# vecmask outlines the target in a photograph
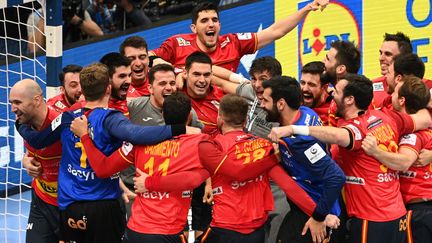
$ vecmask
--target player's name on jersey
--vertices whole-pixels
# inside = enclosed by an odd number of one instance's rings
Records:
[[[235,153],[237,154],[247,152],[252,152],[258,149],[268,146],[268,141],[261,139],[255,139],[250,141],[249,141],[239,144],[236,145],[236,148]]]
[[[144,152],[146,154],[158,156],[169,157],[174,156],[172,157],[177,157],[179,153],[180,147],[180,142],[178,141],[173,140],[169,140],[156,145],[148,146],[145,147]]]

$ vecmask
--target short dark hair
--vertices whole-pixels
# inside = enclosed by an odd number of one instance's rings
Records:
[[[408,114],[412,114],[416,112],[421,109],[426,108],[430,99],[430,92],[428,87],[424,83],[421,78],[411,75],[407,75],[401,79],[402,84],[399,89],[398,94],[399,97],[405,97],[405,107]]]
[[[269,56],[265,56],[256,59],[253,61],[249,71],[249,75],[252,76],[256,73],[260,73],[266,71],[268,71],[270,75],[275,76],[281,76],[282,74],[282,69],[281,65],[279,61],[273,57]]]
[[[405,75],[413,75],[421,79],[423,79],[425,71],[425,66],[422,60],[418,56],[417,54],[412,53],[408,53],[406,54],[401,54],[397,55],[394,59],[394,68],[395,76],[400,74],[400,75],[404,76]]]
[[[191,54],[186,58],[185,69],[188,70],[190,69],[193,63],[201,63],[208,64],[212,65],[212,61],[210,57],[205,53],[204,52],[196,51]]]
[[[155,79],[155,73],[159,71],[166,72],[170,72],[170,71],[174,73],[175,74],[174,68],[173,66],[168,64],[162,63],[163,64],[158,64],[150,68],[148,75],[150,85],[151,83],[152,85]]]
[[[359,50],[354,44],[354,43],[347,41],[342,41],[338,40],[331,43],[331,47],[337,50],[337,53],[335,58],[337,62],[337,65],[345,65],[346,69],[348,73],[356,73],[359,71],[361,63],[361,54]]]
[[[100,63],[104,64],[107,66],[110,78],[111,77],[112,77],[115,72],[115,69],[119,67],[123,66],[127,67],[130,66],[131,62],[128,58],[121,54],[117,52],[112,52],[105,55],[100,59]]]
[[[59,74],[59,78],[61,86],[64,86],[64,81],[66,73],[79,73],[84,68],[81,66],[73,64],[68,64],[70,65],[65,66]]]
[[[147,43],[144,38],[143,38],[139,36],[132,36],[125,39],[120,46],[119,51],[122,55],[125,55],[125,49],[126,47],[141,48],[145,48],[148,52],[148,47]]]
[[[192,24],[196,24],[196,21],[197,23],[199,13],[203,11],[215,11],[219,18],[219,12],[218,7],[214,4],[210,2],[201,2],[203,3],[199,3],[192,11]]]
[[[343,97],[353,96],[356,104],[357,108],[363,110],[367,110],[373,98],[373,88],[372,81],[366,77],[362,75],[350,73],[346,73],[340,80],[347,80],[347,84],[343,91]]]
[[[223,116],[223,120],[228,124],[234,126],[243,126],[246,120],[249,106],[247,101],[242,97],[237,95],[231,94],[227,94],[221,99],[220,104],[219,111]]]
[[[320,75],[321,78],[322,73],[323,74],[325,67],[324,63],[320,61],[313,61],[306,64],[302,67],[301,71],[302,75],[304,73],[316,75]],[[326,83],[325,79],[322,79],[320,78],[320,82],[321,86],[325,85]]]
[[[95,63],[88,66],[84,67],[80,73],[80,83],[83,95],[87,101],[94,101],[99,99],[103,97],[109,84],[110,84],[109,78],[108,69],[104,64],[99,63]]]
[[[163,104],[162,110],[165,123],[170,125],[177,124],[186,124],[191,110],[191,102],[190,98],[185,95],[184,93],[180,91],[166,97],[165,98]]]
[[[270,78],[272,79],[263,82],[263,89],[270,88],[272,89],[271,96],[274,103],[280,99],[284,99],[290,108],[295,110],[299,109],[300,105],[302,104],[303,100],[302,94],[300,86],[298,82],[295,78],[286,76],[278,76]]]
[[[409,37],[403,33],[401,32],[396,32],[398,33],[394,34],[385,33],[384,37],[384,41],[393,41],[397,42],[400,54],[405,54],[414,52],[413,51],[411,41]]]

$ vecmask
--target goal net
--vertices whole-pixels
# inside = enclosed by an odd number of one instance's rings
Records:
[[[33,79],[43,88],[45,97],[54,96],[58,80],[57,76],[61,66],[62,47],[61,8],[61,1],[51,0],[40,0],[36,1],[22,0],[20,1],[0,1],[0,242],[25,242],[25,234],[31,197],[30,193],[23,193],[30,189],[31,178],[27,174],[21,163],[22,158],[25,152],[23,140],[14,128],[15,114],[11,112],[11,108],[9,104],[9,95],[10,89],[17,81],[27,78]]]

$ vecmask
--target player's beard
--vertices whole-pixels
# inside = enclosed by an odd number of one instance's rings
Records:
[[[272,109],[270,110],[268,110],[264,108],[267,113],[266,120],[269,122],[279,122],[280,120],[280,114],[276,106],[276,104],[273,104]]]
[[[115,88],[112,86],[111,98],[118,100],[125,100],[125,98],[124,98],[119,95],[119,91],[121,91],[117,88]]]
[[[64,95],[69,105],[71,105],[71,106],[76,103],[79,98],[77,98],[73,96],[72,96],[68,93],[66,89],[64,89]]]
[[[336,114],[334,114],[338,117],[339,117],[343,118],[344,116],[345,109],[342,104],[339,104],[335,99],[336,107]]]
[[[334,87],[336,84],[337,79],[336,72],[332,70],[329,70],[324,72],[320,75],[321,84],[325,84],[328,83],[333,85]]]

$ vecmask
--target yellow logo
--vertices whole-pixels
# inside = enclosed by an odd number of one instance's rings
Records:
[[[300,30],[299,41],[299,53],[301,66],[309,62],[323,60],[327,52],[331,47],[331,43],[338,40],[354,42],[355,45],[360,47],[361,43],[361,36],[359,24],[352,12],[347,6],[340,2],[331,2],[327,8],[325,16],[317,14],[308,14],[306,17]]]

